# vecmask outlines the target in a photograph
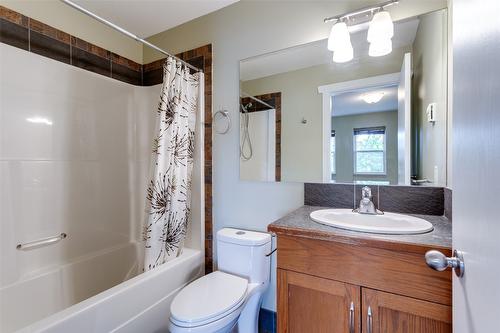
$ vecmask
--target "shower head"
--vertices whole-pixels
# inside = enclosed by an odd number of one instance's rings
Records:
[[[245,105],[241,104],[241,106],[244,112],[249,112],[246,110],[254,105],[250,102],[249,103]]]

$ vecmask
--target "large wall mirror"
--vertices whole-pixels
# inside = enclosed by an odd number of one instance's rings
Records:
[[[366,25],[358,25],[350,33],[355,58],[342,64],[332,61],[332,52],[328,51],[326,39],[242,60],[240,64],[240,179],[259,181],[335,182],[344,183],[437,186],[447,186],[448,113],[447,109],[448,53],[447,10],[443,9],[395,22],[391,53],[383,56],[370,56]]]

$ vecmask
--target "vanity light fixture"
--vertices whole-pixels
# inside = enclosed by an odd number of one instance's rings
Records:
[[[324,19],[325,23],[333,22],[334,24],[331,30],[328,41],[328,49],[333,52],[333,61],[341,63],[349,61],[353,59],[353,49],[350,38],[349,27],[359,25],[367,22],[371,19],[369,26],[367,39],[370,44],[369,51],[369,56],[382,56],[388,54],[392,51],[392,38],[394,34],[394,26],[389,13],[385,9],[390,6],[398,3],[400,0],[389,0],[378,5],[366,7],[352,12],[330,17]]]
[[[366,93],[361,96],[361,97],[365,102],[369,104],[373,104],[377,103],[382,99],[385,94],[384,92],[369,92],[371,93]]]
[[[370,23],[367,36],[367,40],[370,44],[369,49],[369,55],[373,57],[383,56],[389,54],[392,50],[392,38],[394,34],[394,25],[391,18],[390,13],[386,11],[378,11],[374,16]]]
[[[328,49],[333,52],[333,61],[339,63],[343,63],[349,61],[353,59],[353,49],[351,41],[350,36],[346,22],[342,21],[334,24],[331,30],[328,41]]]

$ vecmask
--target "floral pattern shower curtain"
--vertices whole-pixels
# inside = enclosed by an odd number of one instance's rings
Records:
[[[163,82],[157,114],[155,139],[153,143],[150,182],[147,190],[146,205],[147,216],[144,227],[143,238],[145,245],[144,271],[146,271],[156,267],[177,256],[183,245],[190,216],[191,186],[194,153],[196,113],[197,109],[200,73],[190,74],[189,69],[174,57],[169,57],[163,67]]]

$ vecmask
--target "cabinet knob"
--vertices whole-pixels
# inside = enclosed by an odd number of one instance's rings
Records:
[[[453,257],[447,257],[439,251],[435,250],[431,250],[426,252],[425,257],[427,265],[431,268],[437,271],[443,271],[449,268],[454,268],[455,274],[459,277],[463,277],[465,268],[462,252],[454,250]]]

